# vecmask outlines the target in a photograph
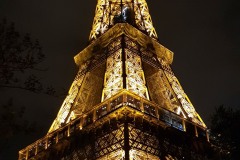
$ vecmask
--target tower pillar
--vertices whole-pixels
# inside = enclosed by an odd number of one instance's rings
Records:
[[[129,135],[128,122],[126,122],[128,121],[124,122],[124,146],[125,156],[125,160],[130,160],[130,155],[129,154],[130,150],[129,141]]]

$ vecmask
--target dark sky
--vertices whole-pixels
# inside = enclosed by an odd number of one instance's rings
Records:
[[[204,121],[208,124],[208,118],[214,107],[224,104],[235,108],[240,107],[240,18],[240,7],[236,0],[159,0],[147,0],[152,18],[153,22],[158,34],[160,43],[174,52],[173,69],[188,96]],[[73,56],[86,47],[95,11],[96,0],[73,0],[69,1],[65,0],[0,0],[0,19],[6,18],[10,22],[14,22],[17,30],[23,33],[30,33],[32,37],[39,40],[44,52],[46,56],[46,60],[44,64],[49,70],[41,74],[43,81],[48,84],[53,84],[58,88],[69,88],[77,71],[76,67],[73,60]],[[11,159],[8,153],[16,154],[17,148],[22,148],[41,137],[46,133],[57,113],[63,99],[55,98],[50,96],[34,94],[26,92],[13,90],[1,90],[1,98],[1,103],[8,97],[13,96],[17,104],[26,106],[26,118],[32,121],[36,121],[41,127],[42,132],[31,137],[20,136],[12,141],[17,144],[10,148],[4,159]]]

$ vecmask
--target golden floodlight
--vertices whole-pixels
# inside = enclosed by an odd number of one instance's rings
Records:
[[[158,37],[152,23],[147,4],[145,0],[98,0],[88,46],[74,57],[75,62],[79,68],[78,72],[61,107],[46,136],[42,138],[25,148],[19,151],[19,160],[57,159],[62,160],[157,160],[167,159],[168,160],[181,159],[204,159],[210,147],[209,139],[206,126],[181,86],[177,78],[172,71],[171,66],[173,59],[173,53],[158,42]]]

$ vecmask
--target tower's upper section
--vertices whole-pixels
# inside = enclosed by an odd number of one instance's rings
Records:
[[[117,23],[128,23],[147,34],[149,36],[155,39],[157,39],[157,35],[152,23],[151,16],[150,16],[147,4],[145,0],[98,0],[97,6],[96,8],[95,15],[92,28],[90,35],[89,40],[92,41],[96,39],[110,28]]]

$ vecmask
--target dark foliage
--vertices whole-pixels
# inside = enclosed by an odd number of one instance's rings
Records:
[[[0,92],[4,93],[5,91],[9,90],[14,93],[17,89],[24,90],[35,93],[42,93],[51,95],[55,95],[55,89],[52,87],[46,87],[40,80],[39,73],[46,70],[41,68],[43,62],[46,56],[42,52],[42,50],[38,41],[33,41],[29,34],[22,36],[16,31],[13,23],[8,24],[6,20],[2,20],[0,23]],[[13,143],[12,141],[16,136],[24,134],[25,135],[32,134],[36,133],[36,124],[28,121],[24,116],[25,112],[25,108],[15,103],[13,98],[9,98],[9,100],[5,100],[1,99],[0,110],[0,160],[2,153],[6,153],[9,149],[13,147]]]
[[[36,129],[35,125],[37,124],[33,123],[30,123],[26,120],[23,117],[25,110],[25,108],[20,106],[15,106],[12,99],[11,99],[5,104],[0,105],[0,126],[1,130],[0,135],[0,153],[5,150],[9,147],[8,144],[9,140],[14,136],[22,133],[27,135],[31,133],[34,133]]]
[[[217,107],[214,114],[212,114],[211,119],[211,126],[212,139],[214,143],[218,146],[226,158],[233,160],[239,160],[240,158],[240,135],[238,131],[240,127],[240,110],[233,110],[232,108],[226,107],[222,105],[222,106]]]
[[[22,36],[15,30],[14,24],[8,24],[6,20],[2,20],[0,23],[0,88],[14,88],[27,90],[33,92],[38,93],[55,94],[53,87],[44,87],[41,82],[39,77],[36,76],[36,71],[44,71],[44,69],[40,69],[39,66],[43,61],[45,57],[40,46],[38,41],[32,41],[29,34]]]

